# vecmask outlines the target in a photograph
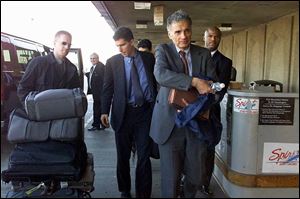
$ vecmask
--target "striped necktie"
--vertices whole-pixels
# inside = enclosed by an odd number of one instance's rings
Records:
[[[186,53],[184,51],[180,50],[179,53],[181,55],[181,59],[183,63],[184,67],[184,70],[185,74],[189,75],[188,63],[186,57]]]

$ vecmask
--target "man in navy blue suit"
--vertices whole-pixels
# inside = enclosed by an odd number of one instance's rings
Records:
[[[153,108],[157,92],[156,89],[156,82],[153,73],[155,61],[154,55],[150,53],[138,51],[134,46],[134,38],[131,30],[126,27],[119,27],[114,34],[113,38],[117,47],[119,48],[120,54],[115,55],[107,60],[105,71],[103,93],[101,105],[102,105],[102,111],[101,120],[103,125],[110,127],[109,119],[110,107],[112,107],[111,114],[111,123],[112,127],[115,132],[115,137],[117,152],[117,173],[118,187],[122,197],[127,198],[131,198],[130,158],[133,140],[136,147],[137,153],[136,179],[135,182],[136,198],[147,198],[151,197],[152,181],[152,175],[150,157],[152,142],[149,133]]]
[[[232,60],[226,57],[218,51],[218,47],[220,43],[221,39],[222,33],[217,27],[210,27],[205,31],[204,38],[205,46],[211,53],[212,59],[216,66],[216,72],[220,82],[224,83],[225,87],[219,93],[219,103],[223,99],[224,95],[227,91],[231,76]],[[211,196],[212,192],[209,188],[209,186],[213,171],[214,167],[215,147],[219,142],[221,135],[217,135],[215,141],[213,145],[207,147],[206,164],[206,170],[205,175],[204,184],[201,188],[202,193]],[[219,121],[221,120],[220,105],[218,102],[211,107],[211,111],[214,111],[216,116]]]

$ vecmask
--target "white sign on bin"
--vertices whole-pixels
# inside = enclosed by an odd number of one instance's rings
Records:
[[[255,98],[248,98],[238,97],[234,97],[233,104],[233,108],[235,113],[236,112],[248,114],[258,114],[259,110],[259,99]]]
[[[299,173],[299,144],[297,143],[264,143],[263,157],[262,166],[262,172],[265,173]]]

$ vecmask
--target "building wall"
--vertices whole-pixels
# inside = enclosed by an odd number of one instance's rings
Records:
[[[224,55],[232,59],[233,65],[237,70],[237,81],[243,82],[247,85],[254,80],[268,79],[277,81],[283,83],[283,92],[299,92],[299,12],[298,12],[279,18],[268,23],[253,27],[241,32],[228,36],[222,38],[219,49]]]

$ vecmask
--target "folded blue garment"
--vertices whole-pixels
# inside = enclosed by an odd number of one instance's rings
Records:
[[[181,128],[181,127],[185,126],[187,127],[194,132],[199,132],[200,129],[198,120],[197,119],[197,115],[202,112],[207,111],[213,103],[214,102],[214,98],[213,94],[208,94],[206,95],[200,95],[194,103],[190,104],[177,113],[175,121],[176,125]]]
[[[222,124],[218,118],[215,114],[214,111],[210,111],[209,121],[204,121],[197,119],[197,115],[202,112],[206,111],[212,107],[216,105],[215,98],[214,94],[201,94],[194,103],[190,104],[177,113],[175,121],[178,128],[186,127],[196,134],[198,138],[202,140],[207,141],[209,147],[214,147],[219,141],[221,136],[222,128]],[[201,79],[209,80],[209,78],[201,76]]]

